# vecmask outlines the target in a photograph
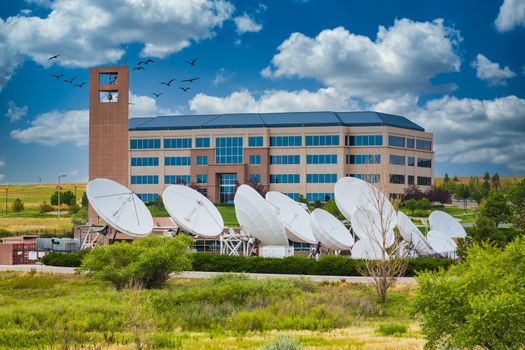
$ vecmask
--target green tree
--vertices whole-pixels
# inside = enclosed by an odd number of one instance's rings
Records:
[[[72,205],[76,204],[76,199],[74,194],[72,191],[68,190],[69,191],[61,191],[60,198],[60,202],[61,204]],[[50,198],[50,203],[53,205],[58,205],[58,191],[57,192],[56,190]]]
[[[500,178],[498,172],[494,173],[491,179],[491,185],[493,189],[499,190],[500,188]]]
[[[173,238],[158,237],[152,236],[139,239],[130,244],[124,243],[96,247],[84,258],[80,270],[88,273],[92,278],[111,282],[118,290],[128,286],[141,287],[149,289],[154,288],[159,288],[165,285],[170,273],[183,271],[191,269],[191,257],[188,252],[192,239],[188,236],[180,235]]]
[[[421,198],[417,203],[417,208],[423,210],[427,210],[431,208],[431,203],[429,199],[427,198]]]
[[[503,194],[496,191],[497,190],[492,189],[489,193],[488,197],[482,202],[480,210],[480,215],[489,218],[495,222],[496,226],[503,222],[510,222],[512,219],[512,211],[510,206],[507,200]]]
[[[16,198],[12,204],[11,207],[12,211],[16,212],[18,214],[25,209],[24,206],[23,202],[18,198]]]
[[[488,182],[491,179],[490,174],[487,170],[484,174],[483,179],[483,180]]]
[[[525,275],[525,239],[522,237],[507,245],[504,250],[488,245],[481,246],[477,244],[469,248],[464,262],[452,266],[447,270],[422,273],[417,279],[418,286],[412,306],[416,314],[420,316],[422,330],[426,337],[426,349],[433,349],[437,347],[503,349],[520,349],[525,347]]]
[[[456,186],[455,192],[454,194],[456,198],[464,201],[464,209],[466,213],[467,201],[470,197],[470,190],[468,186],[464,184],[459,184],[461,185]]]
[[[454,182],[459,182],[459,180],[456,174],[453,179]]]
[[[418,208],[418,202],[417,200],[412,198],[404,202],[405,207],[411,211],[411,215],[414,215],[414,211]]]
[[[520,182],[514,185],[509,189],[508,193],[508,197],[512,207],[514,214],[513,223],[516,228],[521,229],[525,229],[525,179],[522,179]]]
[[[448,174],[449,173],[445,173],[444,179],[444,183],[448,183],[450,182],[450,178]]]
[[[72,222],[74,226],[81,225],[85,225],[88,221],[88,209],[84,207],[81,207],[78,211],[78,212],[74,214],[71,218],[71,222]]]
[[[51,212],[53,209],[53,207],[49,204],[46,202],[42,202],[39,206],[39,213],[43,214]]]
[[[468,248],[474,244],[489,243],[493,244],[499,247],[504,247],[507,243],[507,238],[505,234],[498,229],[494,221],[489,218],[482,216],[480,216],[472,228],[467,228],[467,237],[466,237],[458,242],[458,246],[457,253],[460,258],[465,258]]]
[[[81,206],[85,208],[87,208],[89,204],[89,203],[86,192],[83,192],[81,199]]]
[[[337,206],[335,202],[335,200],[331,200],[324,203],[324,204],[322,208],[327,211],[341,220],[342,220],[346,219],[344,217]]]

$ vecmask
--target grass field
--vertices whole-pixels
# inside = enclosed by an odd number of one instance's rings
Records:
[[[520,181],[525,178],[525,177],[521,176],[500,176],[500,181],[503,186],[511,185]],[[458,177],[458,182],[462,184],[467,184],[472,179],[470,178],[478,179],[478,181],[482,182],[483,180],[483,176],[473,177],[467,176],[469,177]],[[444,178],[435,178],[435,184],[438,186],[443,184]],[[450,174],[450,179],[452,180],[454,176]]]
[[[48,348],[55,346],[100,346],[105,349],[127,349],[138,338],[149,340],[152,348],[186,349],[255,349],[278,335],[284,335],[299,340],[305,349],[423,349],[424,341],[416,320],[410,316],[409,305],[415,286],[405,286],[394,288],[386,305],[379,305],[370,287],[345,283],[315,283],[305,280],[255,280],[239,275],[229,275],[207,280],[173,279],[164,290],[130,290],[118,291],[109,285],[76,275],[58,275],[15,272],[1,272],[0,280],[0,349],[23,348],[27,349]],[[407,331],[395,336],[384,336],[380,329],[392,329],[392,325]]]

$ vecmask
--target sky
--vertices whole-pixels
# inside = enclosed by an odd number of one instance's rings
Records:
[[[0,184],[33,183],[53,183],[61,173],[66,175],[65,182],[87,182],[88,168],[88,86],[74,86],[88,80],[89,66],[130,65],[130,117],[176,114],[327,110],[334,111],[372,110],[406,116],[434,134],[435,175],[480,176],[486,171],[503,175],[525,175],[525,0],[369,0],[365,1],[303,0],[28,0],[0,2]],[[153,60],[144,71],[132,71],[137,62],[149,58]],[[190,90],[182,92],[180,79],[201,78],[189,84]],[[170,88],[159,83],[176,78]],[[199,56],[194,66],[185,63]],[[50,75],[65,74],[59,80]],[[152,92],[163,93],[157,100]],[[75,77],[73,84],[63,82]]]

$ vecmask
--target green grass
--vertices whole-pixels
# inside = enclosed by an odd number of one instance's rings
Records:
[[[235,212],[235,209],[233,205],[218,204],[217,207],[223,218],[226,227],[239,227]]]
[[[50,204],[50,198],[55,191],[57,184],[33,184],[29,185],[8,185],[0,186],[0,212],[3,213],[5,209],[5,189],[8,189],[8,211],[11,212],[11,203],[17,198],[21,199],[25,207],[24,213],[38,213],[38,206],[44,201]],[[86,184],[61,184],[62,191],[69,191],[75,192],[75,187],[76,185],[77,199],[80,200],[84,191],[85,191]],[[65,211],[65,206],[61,208]]]
[[[383,324],[381,325],[376,329],[377,333],[378,333],[384,336],[401,335],[407,333],[408,329],[407,325],[395,323],[390,323],[388,324]]]
[[[337,348],[352,343],[354,348],[361,348],[372,343],[379,344],[377,348],[422,348],[423,342],[418,331],[409,330],[405,339],[398,340],[394,337],[377,338],[374,334],[378,325],[394,323],[411,325],[410,329],[418,327],[406,309],[415,288],[408,286],[392,290],[390,304],[379,305],[370,287],[345,283],[315,283],[305,280],[254,280],[241,275],[227,275],[207,280],[173,279],[164,290],[116,290],[108,284],[94,281],[78,275],[57,275],[0,271],[0,349],[20,348],[35,349],[44,343],[47,349],[67,341],[70,346],[95,345],[116,349],[116,343],[123,344],[124,349],[134,342],[136,332],[143,339],[150,339],[153,348],[212,349],[254,349],[281,334],[300,341],[302,345],[317,349]]]

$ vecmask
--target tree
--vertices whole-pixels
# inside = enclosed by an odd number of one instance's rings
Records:
[[[53,207],[49,204],[46,202],[42,202],[39,206],[39,213],[43,214],[51,212],[53,209]]]
[[[488,243],[493,244],[499,247],[504,247],[507,243],[507,236],[497,228],[495,222],[489,218],[480,215],[472,228],[467,228],[467,237],[466,237],[458,242],[458,246],[457,253],[460,258],[464,259],[468,248],[475,244]]]
[[[448,174],[449,173],[445,173],[444,179],[444,183],[448,183],[450,182],[450,178]]]
[[[24,206],[23,202],[18,198],[16,198],[12,204],[11,207],[12,211],[16,212],[18,214],[25,209]]]
[[[428,199],[432,202],[437,202],[443,204],[447,203],[451,203],[451,191],[448,190],[444,188],[431,188],[425,194]]]
[[[469,187],[464,184],[460,184],[460,185],[456,187],[455,195],[456,197],[457,198],[464,201],[464,211],[466,212],[467,205],[467,201],[470,197],[470,192]]]
[[[74,226],[81,225],[85,225],[88,221],[88,209],[84,207],[81,207],[78,211],[78,212],[73,215],[72,214],[71,221]]]
[[[418,201],[417,202],[417,209],[426,210],[430,209],[431,208],[431,204],[428,198],[423,198]]]
[[[488,182],[491,179],[490,174],[487,170],[484,174],[483,179],[483,180]]]
[[[491,185],[493,189],[499,190],[500,188],[500,178],[498,172],[494,173],[491,179]]]
[[[414,211],[418,208],[418,202],[416,199],[412,198],[406,201],[405,200],[404,206],[411,211],[411,215],[414,215]]]
[[[503,194],[496,191],[497,190],[492,189],[489,193],[488,197],[482,202],[480,210],[480,215],[492,219],[498,227],[500,223],[506,222],[510,222],[512,219],[512,211],[510,206],[507,200]]]
[[[404,192],[402,200],[405,201],[409,199],[413,199],[418,200],[424,197],[425,195],[419,188],[417,185],[412,185],[404,189]]]
[[[81,199],[81,205],[83,208],[87,208],[89,204],[89,203],[86,192],[83,192]]]
[[[456,174],[453,179],[454,182],[459,182],[459,180]]]
[[[63,204],[70,205],[74,205],[76,202],[76,198],[73,192],[69,190],[67,191],[61,191],[60,198],[60,203]],[[55,191],[53,195],[50,198],[50,203],[53,205],[58,205],[58,191]]]
[[[335,202],[335,200],[332,200],[325,202],[322,208],[328,212],[341,220],[345,220],[345,218],[340,211]]]
[[[417,279],[418,286],[412,307],[421,320],[421,326],[427,341],[426,348],[451,348],[518,349],[525,348],[525,275],[525,239],[521,237],[506,246],[504,250],[493,246],[476,244],[467,251],[466,259],[446,270],[421,273]]]
[[[298,199],[297,201],[301,203],[308,204],[308,202],[305,196],[303,195],[305,194],[300,194]]]
[[[514,213],[514,217],[513,222],[514,226],[519,229],[525,229],[525,179],[522,179],[521,182],[514,185],[509,189],[508,193],[508,197],[512,207]]]

